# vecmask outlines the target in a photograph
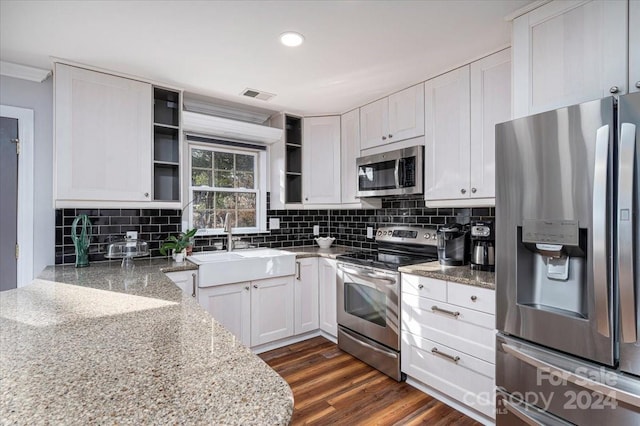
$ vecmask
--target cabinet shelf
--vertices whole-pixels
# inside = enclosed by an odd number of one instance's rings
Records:
[[[154,127],[161,128],[174,129],[178,130],[179,128],[180,127],[176,125],[172,125],[161,123],[157,123],[155,122],[153,123]]]
[[[154,123],[153,132],[154,138],[153,153],[153,200],[158,201],[180,201],[180,122],[179,117],[180,93],[160,88],[154,87]]]
[[[300,203],[302,200],[302,118],[285,115],[284,119],[285,135],[285,164],[286,178],[285,195],[286,203]]]
[[[180,94],[177,92],[157,87],[154,87],[154,122],[156,123],[174,126],[179,126],[179,105]]]
[[[156,165],[172,166],[179,167],[179,163],[178,162],[160,161],[155,160],[154,163]]]

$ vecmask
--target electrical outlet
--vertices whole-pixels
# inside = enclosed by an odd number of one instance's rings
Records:
[[[269,221],[269,229],[272,230],[276,230],[280,229],[280,219],[278,218],[270,218]]]
[[[373,227],[367,227],[366,230],[366,238],[372,239],[374,237],[373,232]]]
[[[137,240],[138,236],[138,235],[137,231],[127,231],[126,234],[126,239],[128,239]]]
[[[320,232],[319,231],[319,225],[314,225],[313,228],[313,235],[315,236],[319,236]]]

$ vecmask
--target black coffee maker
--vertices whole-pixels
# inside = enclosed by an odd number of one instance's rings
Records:
[[[495,271],[495,262],[494,227],[492,221],[475,221],[471,223],[471,269],[487,271]]]
[[[468,232],[464,224],[450,223],[439,228],[437,232],[437,247],[439,263],[446,266],[461,266],[467,264],[469,260],[468,240]]]

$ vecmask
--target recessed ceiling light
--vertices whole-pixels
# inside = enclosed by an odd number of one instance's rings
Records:
[[[280,35],[280,40],[283,45],[290,47],[294,47],[298,46],[302,44],[304,40],[304,36],[296,32],[285,32]]]

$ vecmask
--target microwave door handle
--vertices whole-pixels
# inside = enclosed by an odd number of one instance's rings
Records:
[[[629,123],[621,123],[619,155],[617,222],[618,277],[620,296],[621,337],[622,343],[635,343],[637,339],[635,304],[636,300],[634,285],[634,253],[633,240],[634,236],[633,229],[635,217],[638,213],[633,211],[634,193],[634,168],[636,137],[636,125]]]
[[[596,139],[593,190],[593,209],[592,216],[593,230],[592,245],[593,249],[592,274],[595,308],[596,326],[598,333],[606,337],[610,337],[609,304],[608,286],[609,276],[607,272],[607,189],[608,181],[609,125],[604,125],[597,130]]]
[[[399,172],[400,164],[401,159],[397,159],[395,162],[394,176],[395,182],[395,188],[400,188]]]

